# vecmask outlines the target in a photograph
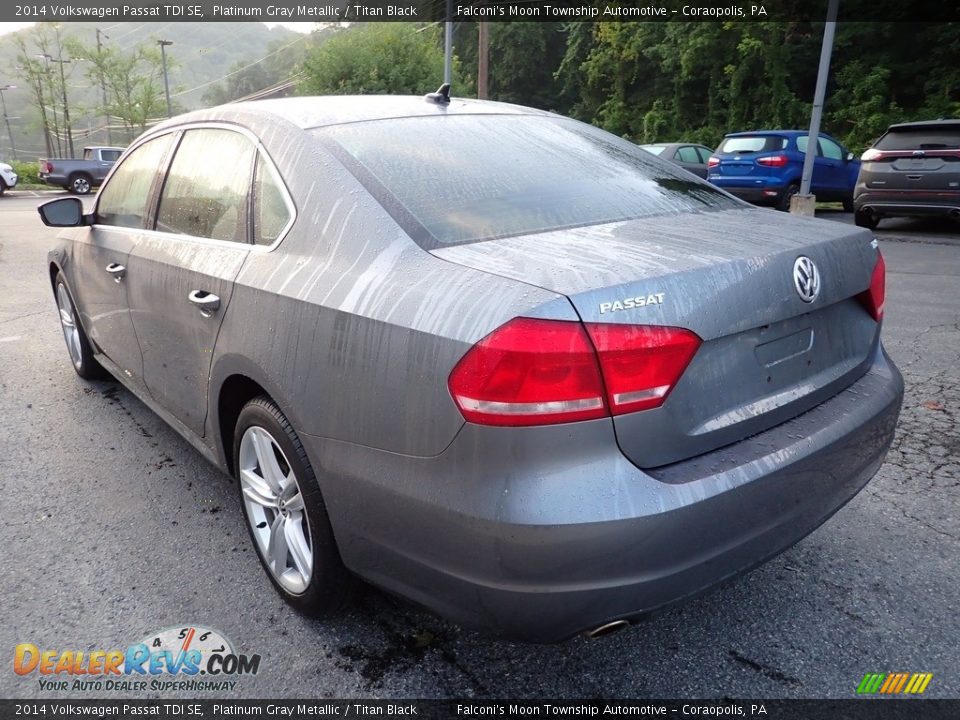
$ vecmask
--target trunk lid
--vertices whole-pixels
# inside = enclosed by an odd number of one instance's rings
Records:
[[[768,429],[816,406],[860,377],[869,364],[878,339],[878,325],[854,297],[868,288],[877,256],[871,232],[847,225],[790,216],[755,208],[657,217],[438,248],[430,252],[445,260],[547,289],[567,296],[584,322],[675,326],[690,329],[704,342],[662,406],[614,418],[618,443],[625,454],[640,467],[656,467],[700,454]],[[820,293],[812,303],[802,301],[793,283],[794,263],[803,254],[817,264],[821,280]]]

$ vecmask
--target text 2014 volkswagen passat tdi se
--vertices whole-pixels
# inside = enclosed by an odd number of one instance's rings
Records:
[[[81,377],[115,376],[213,462],[236,478],[252,542],[278,592],[302,611],[318,613],[338,607],[354,574],[465,624],[522,640],[555,641],[579,632],[614,627],[710,587],[796,544],[856,494],[879,468],[892,437],[902,397],[902,379],[880,345],[885,266],[870,231],[756,209],[627,142],[580,122],[518,106],[454,99],[432,96],[299,98],[230,105],[183,115],[154,127],[129,147],[86,214],[76,198],[57,199],[39,208],[46,224],[65,228],[49,253],[49,275],[71,361]]]

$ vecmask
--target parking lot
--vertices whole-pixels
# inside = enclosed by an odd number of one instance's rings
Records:
[[[960,225],[948,222],[886,221],[878,231],[888,271],[884,335],[886,346],[905,376],[906,394],[898,434],[886,463],[865,491],[810,537],[761,568],[701,598],[603,640],[574,639],[556,646],[528,646],[487,639],[372,588],[363,588],[350,611],[325,621],[308,620],[292,612],[272,589],[248,541],[235,486],[133,396],[116,383],[81,381],[73,372],[65,350],[44,262],[52,230],[42,227],[34,208],[43,198],[23,191],[0,197],[0,495],[6,520],[2,525],[4,601],[0,606],[0,646],[5,654],[24,641],[43,648],[84,650],[120,648],[162,628],[196,623],[222,631],[240,651],[263,656],[258,674],[238,679],[236,697],[341,698],[850,697],[866,672],[933,672],[926,697],[960,697],[960,618],[955,610],[960,564],[960,436]],[[58,696],[8,671],[0,676],[0,696],[13,698]],[[852,222],[848,214],[827,211],[827,221]]]

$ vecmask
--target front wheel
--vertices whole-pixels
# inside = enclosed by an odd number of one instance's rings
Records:
[[[247,403],[241,411],[234,436],[234,463],[249,533],[262,564],[275,587],[288,603],[305,614],[320,616],[340,608],[348,598],[352,580],[341,561],[316,477],[296,432],[273,401],[262,396]]]
[[[105,379],[109,377],[107,372],[95,359],[91,345],[82,326],[65,279],[62,273],[58,273],[55,282],[55,295],[62,329],[70,358],[75,370],[80,377],[89,380]]]

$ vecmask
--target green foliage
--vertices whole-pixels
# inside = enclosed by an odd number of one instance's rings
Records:
[[[371,23],[353,25],[334,34],[320,46],[309,52],[304,62],[304,75],[297,90],[302,94],[407,94],[420,95],[436,89],[443,81],[444,60],[440,27],[400,23]],[[460,74],[459,62],[454,62],[454,73],[460,87],[465,81]]]
[[[18,175],[18,185],[35,184],[40,184],[39,174],[39,166],[37,162],[32,162],[14,161],[12,160],[8,162],[12,167],[14,172]]]

